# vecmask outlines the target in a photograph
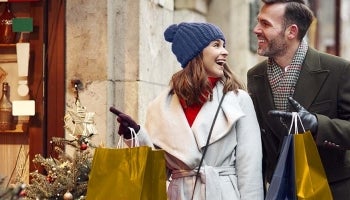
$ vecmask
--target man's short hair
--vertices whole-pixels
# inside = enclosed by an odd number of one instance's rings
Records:
[[[305,1],[303,0],[263,0],[261,1],[265,3],[265,4],[280,3],[294,2],[298,3],[305,4]]]

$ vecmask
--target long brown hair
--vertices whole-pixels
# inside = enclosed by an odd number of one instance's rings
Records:
[[[201,53],[190,61],[184,69],[175,73],[172,77],[170,81],[170,85],[172,89],[172,92],[178,95],[180,99],[183,99],[188,106],[203,103],[209,99],[212,95],[213,91],[206,72],[204,68],[202,57],[202,53]],[[224,84],[223,92],[226,93],[230,91],[237,93],[238,89],[246,89],[245,86],[231,70],[225,63],[224,68],[224,77],[222,77],[220,81]]]

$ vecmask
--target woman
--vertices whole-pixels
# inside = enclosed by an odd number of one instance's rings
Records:
[[[126,142],[130,136],[129,127],[134,128],[141,140],[141,144],[163,149],[166,153],[166,161],[169,174],[168,199],[175,200],[204,199],[208,200],[245,199],[250,200],[263,199],[263,192],[261,166],[262,155],[260,133],[253,105],[249,95],[243,90],[243,86],[227,66],[227,60],[228,52],[225,48],[225,38],[221,30],[215,25],[208,23],[182,23],[169,26],[164,32],[165,40],[172,43],[172,50],[183,69],[173,75],[168,89],[163,92],[154,100],[150,104],[147,111],[145,126],[140,127],[131,117],[123,113],[118,113],[117,119],[120,124],[118,133],[124,136]],[[224,95],[224,98],[217,117],[215,123],[203,162],[200,168],[197,180],[196,175],[199,166],[214,117],[220,101]]]

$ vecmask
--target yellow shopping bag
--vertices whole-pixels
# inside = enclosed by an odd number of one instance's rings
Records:
[[[331,200],[333,199],[326,175],[319,155],[317,147],[310,131],[305,131],[299,116],[296,112],[292,112],[292,120],[288,135],[284,137],[284,141],[282,147],[282,151],[272,178],[271,184],[267,192],[266,200],[296,200],[294,199],[303,200]],[[298,126],[298,122],[301,126],[301,130]]]
[[[295,180],[297,196],[298,200],[333,200],[332,196],[325,172],[314,140],[312,136],[310,131],[305,131],[307,132],[294,135],[294,158],[295,164]]]
[[[150,147],[143,146],[141,147],[137,147],[117,149],[107,148],[97,148],[94,154],[91,172],[90,172],[89,177],[87,195],[87,200],[107,200],[111,199],[126,200],[166,200],[166,168],[163,150],[154,150]]]

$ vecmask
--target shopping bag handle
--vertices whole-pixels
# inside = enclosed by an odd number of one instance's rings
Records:
[[[128,127],[131,133],[131,138],[128,140],[131,140],[130,148],[135,147],[139,147],[140,145],[139,139],[137,134],[133,128],[129,127]],[[124,140],[122,136],[120,136],[118,141],[117,146],[118,149],[122,148],[126,148],[124,146]]]
[[[292,128],[294,124],[294,134],[299,134],[298,127],[298,121],[299,121],[302,128],[303,132],[306,132],[301,120],[301,119],[298,113],[296,112],[292,112],[292,120],[289,130],[288,135],[291,134]]]

